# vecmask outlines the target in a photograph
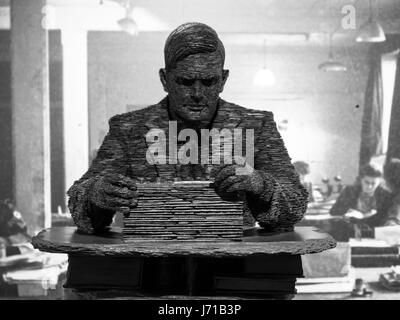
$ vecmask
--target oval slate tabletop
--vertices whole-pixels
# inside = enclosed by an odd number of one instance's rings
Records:
[[[329,235],[313,227],[297,227],[293,232],[277,233],[268,233],[259,228],[246,229],[244,233],[243,241],[228,241],[224,242],[202,241],[176,241],[138,240],[127,244],[122,241],[121,229],[117,228],[110,229],[101,235],[90,235],[78,233],[75,227],[54,227],[42,231],[32,239],[33,246],[42,251],[56,253],[64,253],[76,255],[98,256],[133,257],[170,257],[174,256],[203,257],[239,257],[270,254],[308,254],[321,252],[336,247],[336,241]]]

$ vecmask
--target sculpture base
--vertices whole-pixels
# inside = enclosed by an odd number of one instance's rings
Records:
[[[76,232],[76,228],[65,227],[63,228],[53,228],[43,231],[33,238],[32,242],[35,248],[52,253],[68,253],[70,261],[66,286],[73,289],[76,297],[91,299],[95,297],[118,298],[125,296],[133,298],[167,297],[197,297],[201,296],[218,297],[222,294],[226,296],[244,298],[242,297],[274,299],[292,298],[294,294],[293,286],[297,278],[302,276],[301,255],[320,252],[336,247],[336,242],[332,237],[313,228],[296,228],[293,232],[281,233],[268,233],[258,229],[250,230],[243,238],[241,242],[228,241],[221,243],[190,241],[137,241],[129,245],[122,241],[121,230],[112,229],[101,235],[85,235]],[[263,280],[263,286],[252,292],[243,283],[249,284],[257,277]],[[218,277],[228,277],[223,288],[217,284]],[[278,280],[282,280],[278,288],[276,287]],[[241,283],[241,287],[235,287],[235,283]],[[231,280],[238,278],[242,279],[239,281]]]
[[[127,258],[104,257],[70,256],[67,281],[63,287],[74,289],[82,293],[86,292],[90,295],[99,290],[126,292],[138,296],[173,296],[177,295],[198,296],[221,296],[232,297],[261,298],[294,295],[296,279],[303,276],[301,261],[301,255],[273,255],[275,256],[244,258]]]

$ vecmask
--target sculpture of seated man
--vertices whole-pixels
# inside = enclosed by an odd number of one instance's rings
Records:
[[[166,41],[164,52],[165,66],[159,73],[162,84],[167,95],[161,102],[145,108],[112,117],[109,122],[110,129],[88,171],[68,190],[70,212],[79,230],[89,233],[96,232],[111,224],[114,214],[122,208],[134,208],[137,204],[137,182],[162,180],[173,181],[177,179],[186,180],[207,180],[210,173],[217,194],[228,201],[244,200],[244,217],[248,216],[247,223],[253,218],[262,227],[272,231],[285,231],[292,230],[295,223],[302,219],[307,206],[308,193],[301,184],[276,126],[271,112],[248,109],[223,100],[219,96],[223,89],[230,70],[224,70],[225,49],[216,32],[207,25],[199,23],[187,23],[180,26],[171,33]],[[145,137],[148,132],[153,129],[168,132],[171,121],[176,121],[178,131],[185,129],[191,129],[198,133],[202,129],[252,129],[254,133],[254,160],[252,166],[248,163],[228,163],[217,165],[211,164],[211,173],[204,164],[194,163],[150,163],[148,157],[148,142]],[[237,169],[247,167],[247,174],[237,174]],[[176,141],[178,146],[186,141]]]

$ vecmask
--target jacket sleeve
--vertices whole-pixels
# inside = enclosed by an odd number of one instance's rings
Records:
[[[352,205],[351,204],[353,198],[352,193],[351,187],[347,185],[342,191],[337,199],[335,203],[330,210],[330,214],[334,216],[343,216],[350,209]]]
[[[115,212],[97,207],[93,203],[89,201],[90,193],[95,182],[102,176],[108,173],[118,173],[125,174],[127,169],[126,162],[126,148],[124,143],[125,137],[122,130],[119,115],[110,119],[109,124],[110,128],[99,149],[96,156],[87,172],[77,181],[76,180],[67,192],[69,197],[68,206],[74,222],[80,231],[87,233],[93,233],[111,224]]]
[[[308,198],[308,193],[306,189],[300,182],[299,177],[295,171],[283,141],[277,129],[271,112],[267,112],[262,122],[262,126],[257,137],[255,137],[254,164],[254,168],[261,174],[264,179],[264,192],[258,197],[246,195],[246,204],[255,219],[259,223],[261,227],[275,231],[285,231],[292,230],[295,223],[302,219],[307,208]]]
[[[388,211],[387,218],[383,221],[383,225],[385,226],[389,226],[400,225],[400,194],[399,194],[393,198],[393,202],[391,206]]]

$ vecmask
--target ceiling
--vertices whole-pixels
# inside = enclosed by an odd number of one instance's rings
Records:
[[[171,29],[184,22],[191,21],[198,21],[207,23],[221,33],[322,33],[333,32],[352,37],[357,30],[346,30],[341,27],[341,21],[344,15],[341,11],[344,5],[353,5],[356,11],[356,28],[369,18],[368,0],[236,0],[130,0],[134,6],[147,12]],[[400,33],[400,0],[373,0],[373,4],[377,18],[383,27],[386,33]],[[106,7],[119,7],[127,0],[47,0],[48,5],[61,9],[72,8],[86,10],[93,10],[102,6]],[[8,6],[11,0],[0,0],[0,6]]]

